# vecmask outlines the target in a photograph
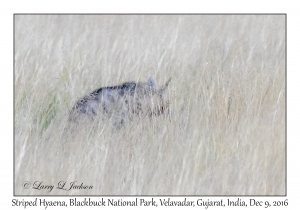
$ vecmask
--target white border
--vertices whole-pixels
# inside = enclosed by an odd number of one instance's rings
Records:
[[[287,197],[289,201],[289,205],[287,209],[300,206],[299,197],[299,146],[300,142],[299,137],[300,123],[298,123],[299,115],[299,93],[300,89],[299,84],[299,56],[296,51],[299,50],[299,11],[296,10],[296,1],[291,1],[287,2],[281,1],[221,1],[162,1],[140,1],[136,0],[128,1],[117,0],[109,1],[56,1],[42,1],[32,0],[30,1],[7,1],[1,3],[1,16],[0,20],[1,24],[1,64],[0,79],[2,102],[2,108],[1,129],[1,156],[0,160],[1,170],[1,177],[0,198],[1,196],[0,206],[5,206],[7,209],[12,208],[13,190],[13,14],[16,13],[287,13],[287,70],[287,85],[288,91],[287,96],[288,106],[287,117],[288,165]],[[274,200],[277,198],[259,197],[262,200]],[[56,200],[55,196],[50,198],[50,200]],[[63,198],[57,197],[57,201]],[[281,201],[285,197],[279,197]]]

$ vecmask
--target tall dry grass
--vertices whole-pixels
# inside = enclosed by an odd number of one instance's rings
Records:
[[[15,184],[15,195],[22,195],[284,195],[286,182],[285,169],[285,93],[285,15],[85,15],[15,15]],[[156,80],[157,84],[163,84],[169,77],[173,77],[168,90],[171,101],[169,117],[162,116],[155,118],[136,118],[119,130],[113,130],[109,122],[105,123],[87,122],[69,132],[67,119],[69,110],[78,98],[101,86],[116,85],[126,81],[146,81],[151,74]],[[56,185],[60,181],[75,182],[79,184],[92,185],[94,189],[65,191],[60,189],[47,190],[23,189],[22,184],[26,181],[32,182],[43,181],[42,185]]]

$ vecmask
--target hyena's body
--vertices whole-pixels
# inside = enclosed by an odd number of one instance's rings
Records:
[[[118,86],[104,87],[95,90],[78,101],[72,109],[70,115],[70,120],[75,121],[83,116],[87,116],[93,118],[100,115],[106,117],[114,117],[114,123],[119,126],[123,124],[127,120],[132,119],[134,115],[145,116],[159,115],[165,112],[168,107],[169,103],[165,98],[166,89],[170,81],[170,78],[164,85],[159,88],[156,87],[152,77],[145,83],[126,82]]]

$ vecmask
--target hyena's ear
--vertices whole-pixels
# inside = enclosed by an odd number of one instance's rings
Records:
[[[168,78],[170,79],[166,82],[165,86],[166,88],[171,80],[171,78]]]
[[[166,84],[162,86],[159,90],[159,93],[160,95],[163,94],[163,93],[167,87],[168,85],[171,80],[171,77],[166,83]]]
[[[155,86],[155,83],[153,78],[151,77],[150,76],[147,82],[148,86],[153,87]]]

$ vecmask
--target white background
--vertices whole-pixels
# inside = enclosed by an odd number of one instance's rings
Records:
[[[288,161],[287,168],[287,197],[256,197],[255,199],[266,201],[281,200],[289,199],[289,206],[284,209],[296,209],[300,207],[299,194],[299,144],[299,133],[300,129],[299,118],[299,95],[300,97],[299,64],[300,56],[298,55],[299,47],[299,26],[300,21],[299,10],[295,1],[259,1],[255,0],[247,1],[224,1],[220,0],[216,1],[161,1],[156,0],[148,1],[124,1],[120,0],[108,1],[61,1],[54,0],[50,1],[18,1],[2,1],[0,5],[1,15],[0,21],[1,25],[0,40],[1,64],[0,77],[0,88],[2,100],[1,107],[1,124],[0,129],[1,133],[0,158],[1,176],[0,183],[0,207],[12,208],[13,190],[13,85],[13,14],[16,13],[286,13],[287,15],[287,157]],[[47,200],[69,200],[61,197],[48,197]],[[34,200],[34,197],[25,197],[25,200]],[[212,197],[211,200],[218,200],[222,197]],[[240,197],[247,201],[251,197]],[[130,199],[129,197],[122,197],[123,200]],[[176,196],[173,200],[182,200]],[[191,197],[192,200],[197,200],[197,197]],[[221,209],[219,208],[209,207],[209,209]],[[14,197],[20,200],[23,197]],[[99,200],[95,196],[93,200]],[[204,201],[209,197],[203,197]],[[235,201],[234,197],[228,197]],[[40,209],[40,207],[34,209]],[[257,209],[265,208],[261,207]]]

